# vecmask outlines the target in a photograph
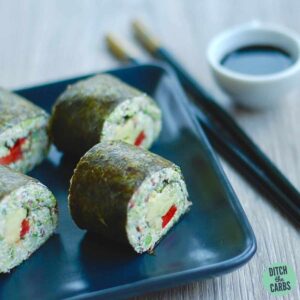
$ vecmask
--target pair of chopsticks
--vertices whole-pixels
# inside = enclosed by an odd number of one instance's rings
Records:
[[[134,33],[137,39],[146,50],[153,56],[169,64],[175,72],[184,89],[194,101],[190,101],[191,108],[201,125],[214,148],[244,177],[250,182],[250,184],[264,195],[275,202],[278,206],[292,217],[296,223],[300,224],[300,194],[296,189],[271,161],[247,135],[234,120],[207,92],[176,60],[161,44],[156,38],[152,36],[140,22],[136,21],[132,23]],[[138,62],[119,39],[112,35],[107,35],[107,44],[112,53],[121,61],[131,63],[138,63]]]

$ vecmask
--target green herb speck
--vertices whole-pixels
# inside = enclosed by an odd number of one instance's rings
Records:
[[[152,239],[151,235],[148,235],[145,240],[145,245],[147,246],[151,243]]]

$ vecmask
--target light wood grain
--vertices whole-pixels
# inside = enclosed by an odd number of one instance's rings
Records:
[[[232,113],[241,125],[253,138],[295,185],[299,190],[300,184],[300,84],[298,93],[289,98],[281,100],[283,104],[280,109],[263,113],[254,113],[237,111],[228,106],[230,102],[218,89],[211,78],[205,58],[205,53],[208,42],[217,33],[231,26],[255,19],[287,25],[300,33],[300,2],[296,0],[291,1],[253,0],[249,1],[233,0],[220,1],[216,0],[193,1],[157,0],[105,0],[101,1],[59,0],[40,1],[34,0],[0,0],[0,85],[9,88],[14,88],[114,67],[118,65],[106,51],[102,36],[108,31],[115,31],[132,41],[129,25],[130,19],[137,16],[142,18],[160,35],[161,39],[168,47],[200,81],[208,87]],[[294,267],[300,282],[300,236],[298,231],[276,210],[268,202],[255,192],[234,172],[224,163],[225,170],[252,225],[257,238],[258,248],[257,253],[250,263],[230,274],[213,279],[200,281],[180,287],[147,295],[136,299],[216,299],[220,300],[235,299],[274,299],[263,290],[261,277],[263,270],[270,264],[276,262],[285,262]],[[299,284],[292,294],[284,299],[300,299]],[[138,50],[140,58],[146,58],[145,54]]]

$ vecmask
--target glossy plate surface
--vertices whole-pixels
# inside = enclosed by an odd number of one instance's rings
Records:
[[[52,147],[48,159],[29,175],[37,178],[51,189],[59,202],[60,222],[57,233],[24,263],[7,275],[0,275],[0,299],[7,299],[81,299],[111,299],[124,298],[153,290],[185,283],[192,280],[214,276],[231,271],[245,263],[252,257],[256,249],[255,237],[242,209],[207,141],[201,129],[189,111],[187,100],[176,78],[163,67],[156,65],[143,65],[110,71],[114,75],[128,83],[152,95],[158,102],[163,112],[163,130],[159,139],[151,150],[178,164],[182,169],[193,205],[190,212],[170,232],[155,249],[155,255],[137,255],[126,249],[80,230],[74,225],[69,214],[67,204],[67,191],[74,164]],[[18,91],[22,95],[49,111],[58,95],[70,84],[82,78],[70,79]]]

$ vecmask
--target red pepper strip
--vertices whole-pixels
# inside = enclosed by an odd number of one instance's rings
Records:
[[[3,157],[0,157],[0,164],[7,165],[15,162],[21,159],[22,159],[22,145],[26,142],[26,138],[20,138],[20,140],[19,138],[11,149],[10,147],[10,150],[9,154]]]
[[[140,146],[146,137],[145,133],[143,132],[145,131],[141,131],[137,137],[134,144],[136,146]]]
[[[29,220],[28,219],[24,219],[22,222],[21,226],[20,237],[21,239],[29,232],[30,228]]]
[[[174,205],[172,205],[168,211],[163,217],[162,215],[162,228],[164,228],[169,222],[171,220],[175,214],[177,210],[177,207]]]

